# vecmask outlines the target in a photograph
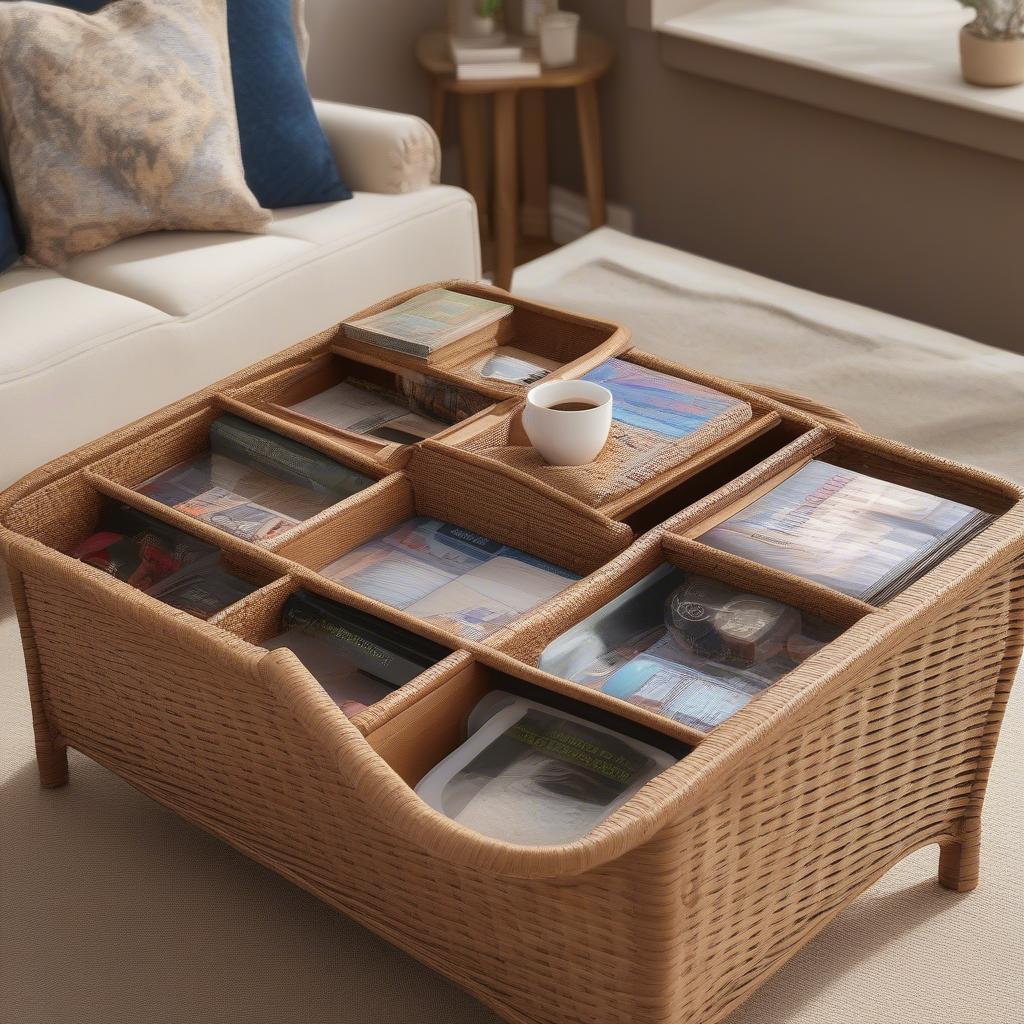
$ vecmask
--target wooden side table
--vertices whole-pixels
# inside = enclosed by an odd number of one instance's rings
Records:
[[[570,67],[544,70],[538,78],[466,81],[457,80],[446,33],[437,30],[420,36],[416,46],[417,60],[431,77],[432,123],[440,138],[443,130],[447,94],[456,94],[459,105],[459,126],[465,184],[477,203],[482,231],[487,234],[491,223],[483,112],[487,95],[493,95],[493,105],[495,284],[506,289],[511,284],[519,225],[519,168],[516,161],[522,165],[524,235],[546,238],[548,232],[547,161],[544,90],[570,88],[575,92],[581,151],[591,228],[601,227],[606,218],[596,82],[611,67],[612,49],[605,41],[585,32],[580,35],[577,63]],[[521,107],[522,118],[517,127],[517,105]]]

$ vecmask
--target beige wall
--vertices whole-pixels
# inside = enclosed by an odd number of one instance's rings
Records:
[[[1005,347],[1024,350],[1019,299],[1024,231],[1024,167],[1019,163],[680,72],[660,63],[654,34],[625,28],[624,0],[563,0],[563,6],[581,11],[585,24],[616,42],[618,62],[601,89],[608,197],[632,209],[638,234],[814,290],[855,301]],[[313,49],[310,78],[319,95],[426,114],[426,91],[410,50],[417,33],[443,20],[444,4],[435,0],[308,0]],[[582,190],[573,107],[566,96],[549,103],[552,180],[576,191]]]
[[[306,0],[306,19],[310,34],[309,79],[312,92],[318,97],[413,113],[427,117],[429,106],[426,79],[416,64],[413,52],[414,43],[419,33],[444,25],[446,0]]]

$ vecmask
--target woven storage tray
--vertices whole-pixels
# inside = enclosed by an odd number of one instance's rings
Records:
[[[851,429],[831,411],[779,394],[762,398],[780,423],[651,497],[618,521],[555,489],[468,463],[445,446],[426,442],[396,474],[333,438],[251,408],[250,417],[382,479],[266,546],[251,546],[131,491],[152,467],[201,443],[202,427],[243,388],[328,352],[338,339],[334,329],[44,467],[0,496],[0,543],[9,567],[24,643],[41,780],[49,786],[66,782],[69,745],[109,767],[143,791],[340,909],[465,986],[510,1021],[522,1024],[707,1024],[721,1020],[886,869],[919,846],[940,844],[939,879],[961,892],[977,883],[981,806],[1001,718],[1024,638],[1024,503],[1013,485]],[[845,631],[715,729],[701,733],[539,670],[532,664],[547,639],[580,620],[664,559],[821,612]],[[537,696],[660,745],[681,758],[592,831],[563,847],[517,847],[474,834],[424,805],[410,787],[459,743],[466,709],[495,687]],[[880,609],[704,546],[698,536],[715,520],[814,456],[974,503],[999,516],[984,532]],[[589,574],[484,643],[468,641],[326,580],[316,569],[412,511],[448,519]],[[276,629],[284,599],[299,586],[418,632],[453,652],[387,698],[348,720],[290,652],[255,646]],[[263,586],[245,599],[202,622],[60,553],[89,534],[106,499],[122,500],[220,547],[226,564]]]
[[[711,375],[698,373],[633,348],[618,358],[652,370],[691,381],[741,399],[751,406],[751,418],[714,433],[706,431],[676,442],[660,439],[650,431],[613,421],[608,442],[593,463],[581,466],[554,466],[547,464],[530,444],[521,422],[524,403],[496,408],[430,440],[432,444],[452,447],[454,455],[491,473],[500,473],[526,484],[531,482],[566,494],[610,516],[623,518],[654,498],[774,428],[784,424],[783,433],[809,429],[809,423],[792,410],[779,410],[758,393]]]

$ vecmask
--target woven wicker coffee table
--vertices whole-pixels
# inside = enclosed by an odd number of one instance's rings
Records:
[[[784,393],[766,394],[643,354],[621,326],[506,296],[485,286],[448,282],[446,286],[513,302],[513,317],[425,372],[486,398],[480,411],[420,445],[358,444],[289,413],[285,400],[336,380],[350,362],[384,371],[423,370],[422,364],[374,351],[330,330],[43,467],[0,495],[0,546],[9,567],[25,648],[40,777],[46,787],[67,782],[66,748],[78,749],[165,805],[364,924],[463,986],[510,1021],[526,1024],[708,1024],[723,1019],[888,868],[919,847],[938,844],[941,884],[965,892],[978,883],[981,806],[1002,716],[1024,638],[1024,504],[1019,488],[997,478],[863,433],[838,414]],[[544,644],[666,561],[817,613],[841,630],[840,635],[713,730],[703,732],[537,669]],[[433,811],[412,787],[460,742],[461,722],[482,695],[510,684],[616,718],[686,754],[598,826],[561,847],[521,847],[484,837]],[[880,608],[701,544],[699,529],[815,456],[972,505],[995,517],[982,533]],[[513,435],[523,390],[480,377],[478,358],[498,344],[540,345],[565,377],[578,375],[612,356],[705,384],[750,403],[751,423],[693,458],[654,464],[642,483],[587,503],[571,478],[550,479],[504,457],[502,445]],[[471,641],[328,580],[318,570],[387,526],[416,514],[444,519],[562,566],[583,578],[484,642]],[[210,421],[226,411],[273,429],[377,480],[373,485],[262,545],[248,544],[137,492],[140,482],[202,449]],[[412,681],[349,720],[290,651],[257,646],[275,631],[284,601],[299,587],[419,633],[451,652]],[[90,534],[109,501],[124,503],[219,547],[224,562],[259,589],[203,622],[63,553]]]

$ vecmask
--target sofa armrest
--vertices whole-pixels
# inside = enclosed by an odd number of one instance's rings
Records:
[[[320,100],[314,100],[316,113],[335,157],[342,179],[353,190],[383,193],[404,193],[424,188],[439,181],[441,156],[439,139],[429,125],[417,116]]]

